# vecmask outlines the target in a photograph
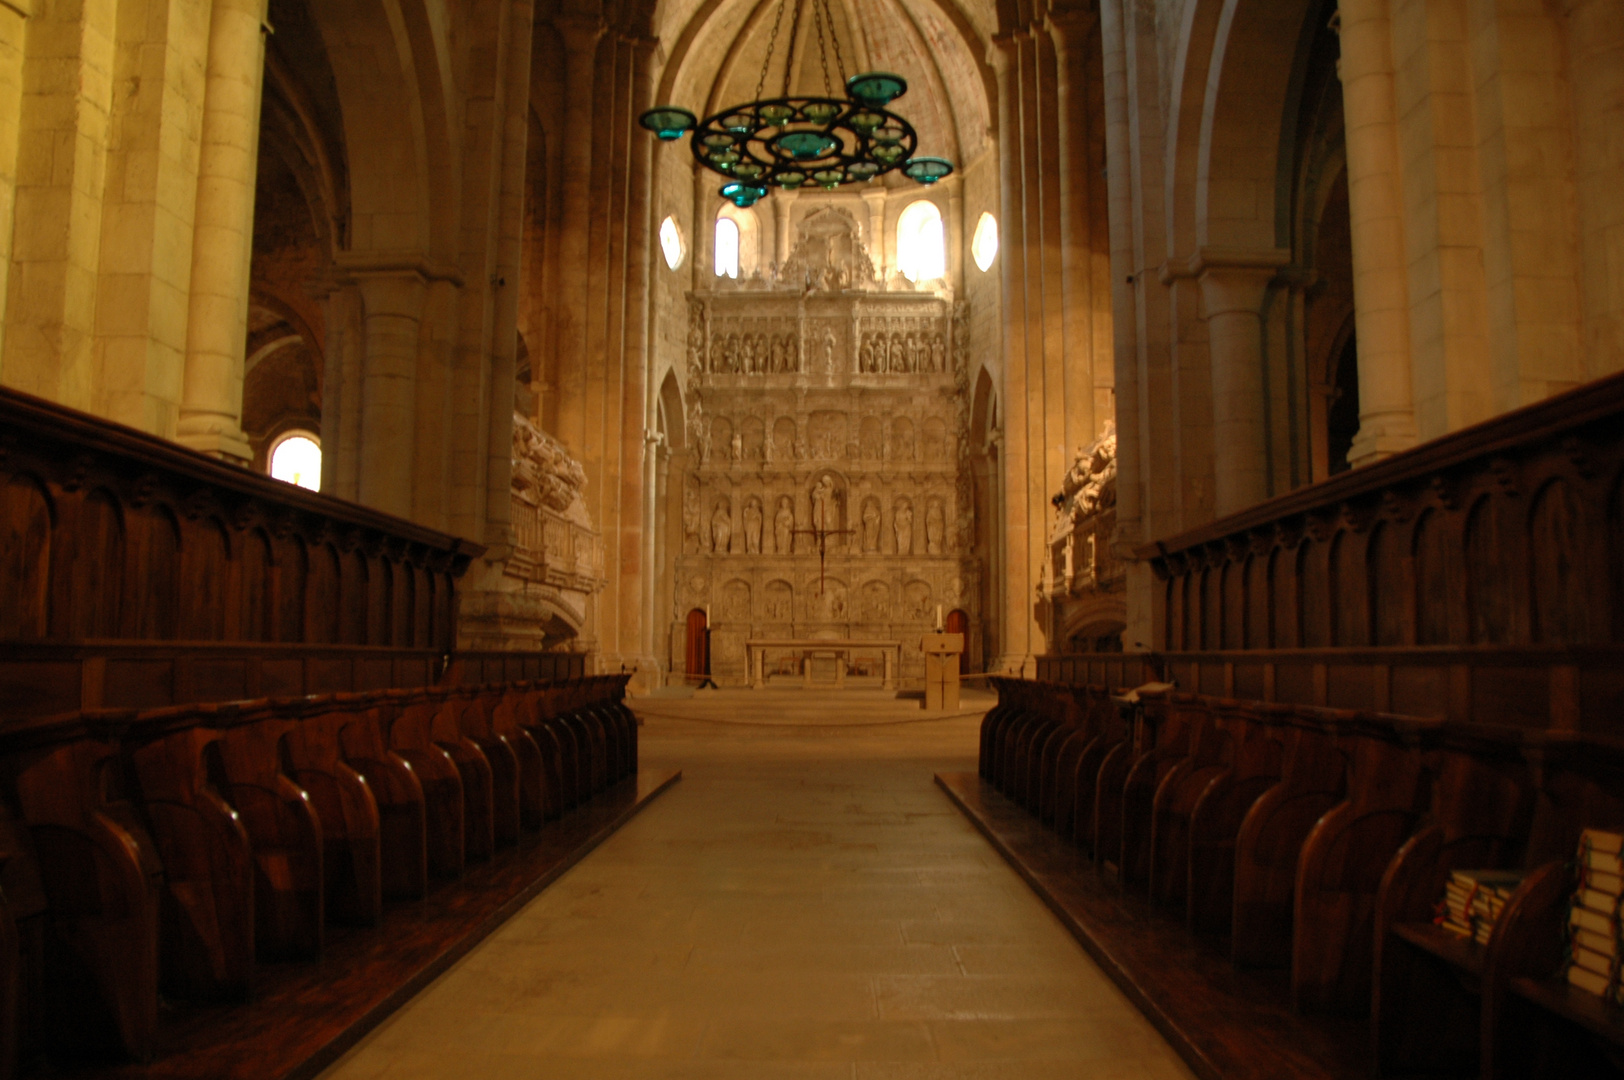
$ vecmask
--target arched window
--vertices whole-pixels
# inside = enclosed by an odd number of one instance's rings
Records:
[[[941,212],[934,203],[927,199],[920,199],[907,206],[900,215],[897,226],[897,256],[898,266],[903,275],[912,281],[919,282],[944,277],[947,269],[945,239]]]
[[[674,270],[682,263],[685,253],[685,246],[680,228],[674,217],[668,215],[661,224],[659,231],[659,239],[663,254],[669,268]]]
[[[759,226],[755,211],[749,208],[741,208],[728,204],[719,209],[716,222],[713,270],[716,275],[737,278],[748,277],[757,270],[759,251]]]
[[[971,244],[971,252],[975,263],[979,270],[986,272],[990,267],[997,254],[999,246],[998,223],[991,213],[983,212],[980,217]]]
[[[279,438],[272,447],[269,456],[269,474],[273,478],[315,491],[320,491],[322,455],[317,435],[306,431],[290,431]]]
[[[737,222],[726,216],[718,218],[716,222],[713,265],[716,276],[725,276],[737,279],[739,275],[739,230]]]

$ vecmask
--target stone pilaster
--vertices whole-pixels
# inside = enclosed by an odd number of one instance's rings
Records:
[[[265,0],[213,0],[195,218],[186,359],[177,439],[185,446],[213,456],[246,461],[253,457],[241,429],[242,400],[264,58]]]
[[[1340,6],[1341,57],[1338,69],[1343,86],[1360,398],[1360,429],[1349,456],[1354,465],[1364,464],[1412,446],[1417,439],[1413,399],[1408,276],[1402,182],[1399,153],[1389,0],[1343,0]]]

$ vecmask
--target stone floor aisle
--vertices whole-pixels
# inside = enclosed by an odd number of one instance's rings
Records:
[[[326,1073],[336,1080],[410,1080],[429,1077],[816,1080],[891,1078],[1159,1080],[1190,1075],[1157,1034],[1097,969],[1056,920],[932,783],[933,771],[973,768],[979,716],[896,723],[920,715],[855,697],[800,697],[725,691],[684,701],[641,701],[645,761],[680,766],[685,778]]]

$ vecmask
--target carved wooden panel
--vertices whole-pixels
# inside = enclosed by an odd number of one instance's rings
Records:
[[[454,645],[454,582],[481,547],[413,524],[221,464],[152,437],[14,392],[0,390],[0,641],[163,640],[414,644],[444,649]],[[399,595],[402,581],[413,581],[409,600]]]

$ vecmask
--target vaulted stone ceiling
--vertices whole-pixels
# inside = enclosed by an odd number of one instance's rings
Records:
[[[909,81],[910,91],[894,108],[918,130],[920,153],[949,157],[961,166],[975,159],[988,146],[992,73],[985,56],[994,18],[990,5],[972,4],[974,15],[952,4],[931,0],[831,0],[830,6],[847,74],[876,69],[897,72]],[[754,98],[780,6],[778,0],[675,0],[656,11],[656,29],[667,63],[656,94],[658,100],[684,104],[702,115]],[[793,94],[823,95],[825,86],[811,1],[804,3],[790,87]],[[795,2],[787,0],[763,95],[774,96],[782,91],[785,59]],[[832,49],[828,55],[829,83],[836,96],[844,95]]]

